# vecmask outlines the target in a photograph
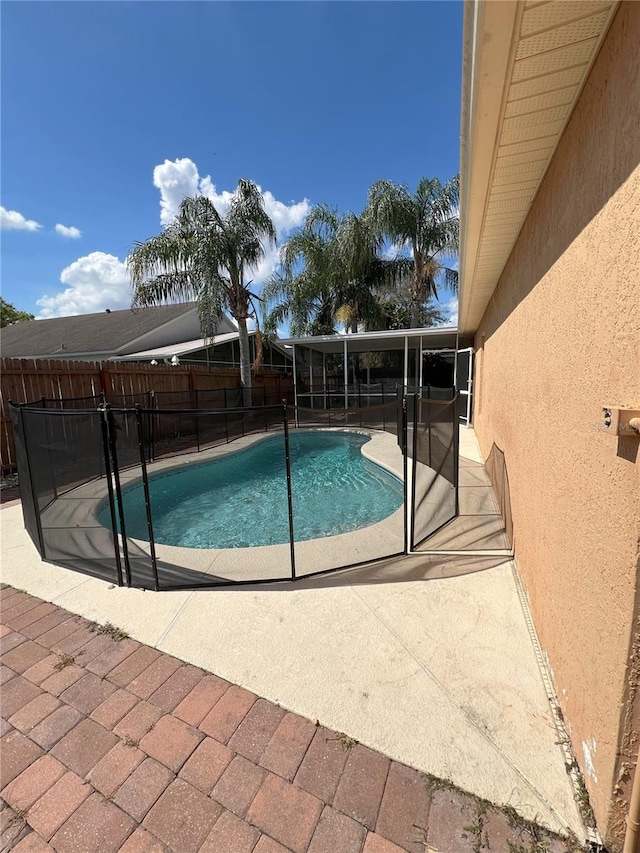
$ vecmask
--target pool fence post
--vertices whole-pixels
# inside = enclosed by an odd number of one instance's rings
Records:
[[[429,467],[432,467],[432,420],[431,395],[430,386],[428,386],[427,418],[428,438],[428,449]]]
[[[114,496],[114,491],[111,468],[106,409],[101,409],[100,416],[105,468],[105,475],[107,482],[109,507],[116,568],[117,578],[117,586],[123,587],[122,565],[118,538]]]
[[[296,352],[296,346],[294,342],[293,346],[292,359],[293,385],[294,397],[295,424],[297,428],[299,426],[298,421],[298,405],[297,382],[297,375]]]
[[[290,452],[287,401],[283,399],[283,421],[284,431],[285,453],[287,492],[290,548],[291,572],[291,576],[292,580],[296,580],[295,554],[294,535],[293,509],[292,496]]]
[[[417,442],[418,433],[419,413],[419,395],[415,393],[413,407],[413,426],[412,449],[411,484],[412,497],[411,501],[412,507],[411,540],[410,546],[412,551],[414,547],[415,535],[414,525],[415,517],[416,487],[417,461],[418,440]]]
[[[459,433],[460,429],[459,424],[459,412],[460,396],[459,391],[455,391],[452,416],[453,426],[454,467],[455,493],[455,512],[456,518],[459,514]]]
[[[344,392],[345,423],[345,426],[347,423],[348,397],[348,346],[346,334],[343,343],[343,370]]]
[[[326,365],[326,352],[323,351],[322,358],[323,356],[323,384],[324,402],[324,406],[325,412],[327,409],[327,388]]]
[[[409,515],[412,510],[410,506],[410,496],[408,484],[408,443],[407,400],[403,396],[401,404],[401,437],[403,457],[404,500],[404,553],[410,553],[409,544]]]
[[[154,423],[155,419],[153,413],[155,408],[157,408],[156,404],[155,391],[151,389],[150,393],[149,406],[150,411],[149,416],[149,422],[150,426],[149,433],[149,460],[154,462],[155,456],[155,447],[154,440],[155,436]]]
[[[138,441],[139,447],[146,515],[148,529],[151,559],[154,582],[154,591],[159,591],[159,585],[153,528],[151,507],[148,482],[147,468],[144,449],[144,432],[140,406],[136,403],[136,418]]]
[[[122,549],[124,560],[125,574],[125,578],[127,586],[131,587],[131,576],[125,522],[121,488],[117,455],[116,440],[116,429],[112,411],[109,404],[105,404],[105,412],[107,420],[107,429],[109,446],[111,454],[112,467],[115,486],[115,490],[122,541]]]

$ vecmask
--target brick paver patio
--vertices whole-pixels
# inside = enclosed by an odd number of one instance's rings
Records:
[[[72,853],[161,853],[403,853],[451,853],[545,851],[556,853],[577,848],[531,824],[401,764],[204,671],[129,639],[98,632],[96,626],[58,607],[8,587],[1,590],[0,675],[2,705],[0,787],[0,850]]]

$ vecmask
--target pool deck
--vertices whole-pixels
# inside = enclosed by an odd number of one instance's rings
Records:
[[[87,619],[119,625],[137,641],[208,671],[288,710],[342,733],[402,764],[447,780],[479,797],[506,806],[559,832],[569,827],[580,839],[585,837],[529,628],[514,568],[505,548],[479,555],[425,553],[389,560],[323,577],[265,586],[190,592],[154,592],[120,588],[40,561],[23,527],[20,505],[6,505],[0,513],[2,532],[2,580]],[[470,488],[487,488],[473,431],[461,429],[461,471],[468,467]],[[462,551],[470,545],[449,537],[446,550]]]

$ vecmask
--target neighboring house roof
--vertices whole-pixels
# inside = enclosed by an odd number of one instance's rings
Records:
[[[113,360],[122,361],[143,361],[151,359],[169,359],[175,356],[185,356],[198,351],[236,341],[240,338],[237,331],[215,335],[208,340],[200,338],[166,345],[113,357]],[[270,341],[269,345],[288,355],[285,349],[279,341]],[[255,329],[248,332],[249,337],[256,335]]]
[[[475,332],[513,248],[619,3],[606,0],[584,3],[557,2],[543,3],[533,0],[510,3],[482,0],[468,0],[465,7],[463,88],[462,95],[460,285],[459,326],[461,333]]]
[[[175,355],[178,356],[187,355],[210,346],[220,345],[228,342],[238,340],[239,335],[236,331],[213,336],[209,341],[201,338],[188,341],[174,343],[169,345],[157,347],[146,350],[134,352],[120,356],[115,356],[113,360],[145,360],[155,358],[170,358]],[[256,334],[252,330],[249,335]]]
[[[115,353],[130,351],[137,341],[142,346],[148,341],[148,345],[165,343],[190,337],[199,329],[196,307],[191,303],[122,310],[22,322],[3,328],[0,337],[0,352],[3,357],[33,357],[64,358],[103,354],[105,358]],[[221,322],[220,328],[226,332],[235,326],[226,316]],[[150,336],[158,337],[157,333],[168,340],[149,340]]]

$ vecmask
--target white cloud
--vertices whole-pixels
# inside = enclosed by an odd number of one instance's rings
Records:
[[[76,260],[62,271],[60,279],[67,288],[55,296],[44,295],[36,302],[40,308],[39,318],[75,315],[101,311],[107,308],[113,309],[128,308],[131,302],[131,289],[130,278],[125,264],[113,255],[102,252],[93,252]]]
[[[153,173],[153,184],[160,190],[161,200],[161,211],[160,220],[162,225],[167,225],[178,212],[181,201],[186,197],[190,197],[198,194],[200,181],[196,165],[188,157],[172,161],[166,160],[163,164],[156,166]]]
[[[454,297],[448,301],[444,307],[444,311],[448,318],[446,321],[446,325],[458,325],[458,298]]]
[[[226,212],[233,197],[233,191],[218,191],[210,176],[200,177],[196,164],[189,157],[171,161],[167,160],[154,168],[153,182],[160,192],[160,220],[162,225],[167,225],[178,212],[181,201],[185,198],[200,194],[210,199],[221,215]],[[263,197],[265,210],[272,220],[280,242],[292,230],[302,224],[310,209],[310,204],[307,199],[287,204],[276,199],[270,191],[264,191],[259,187]],[[278,247],[266,246],[264,258],[257,268],[248,272],[248,277],[259,283],[263,282],[276,268],[278,261]]]
[[[4,230],[18,230],[37,231],[42,227],[37,221],[26,219],[22,214],[17,211],[11,210],[7,210],[4,206],[0,206],[0,227]]]
[[[62,236],[68,238],[77,239],[81,237],[81,231],[77,228],[73,226],[66,226],[59,223],[55,225],[55,231]]]

